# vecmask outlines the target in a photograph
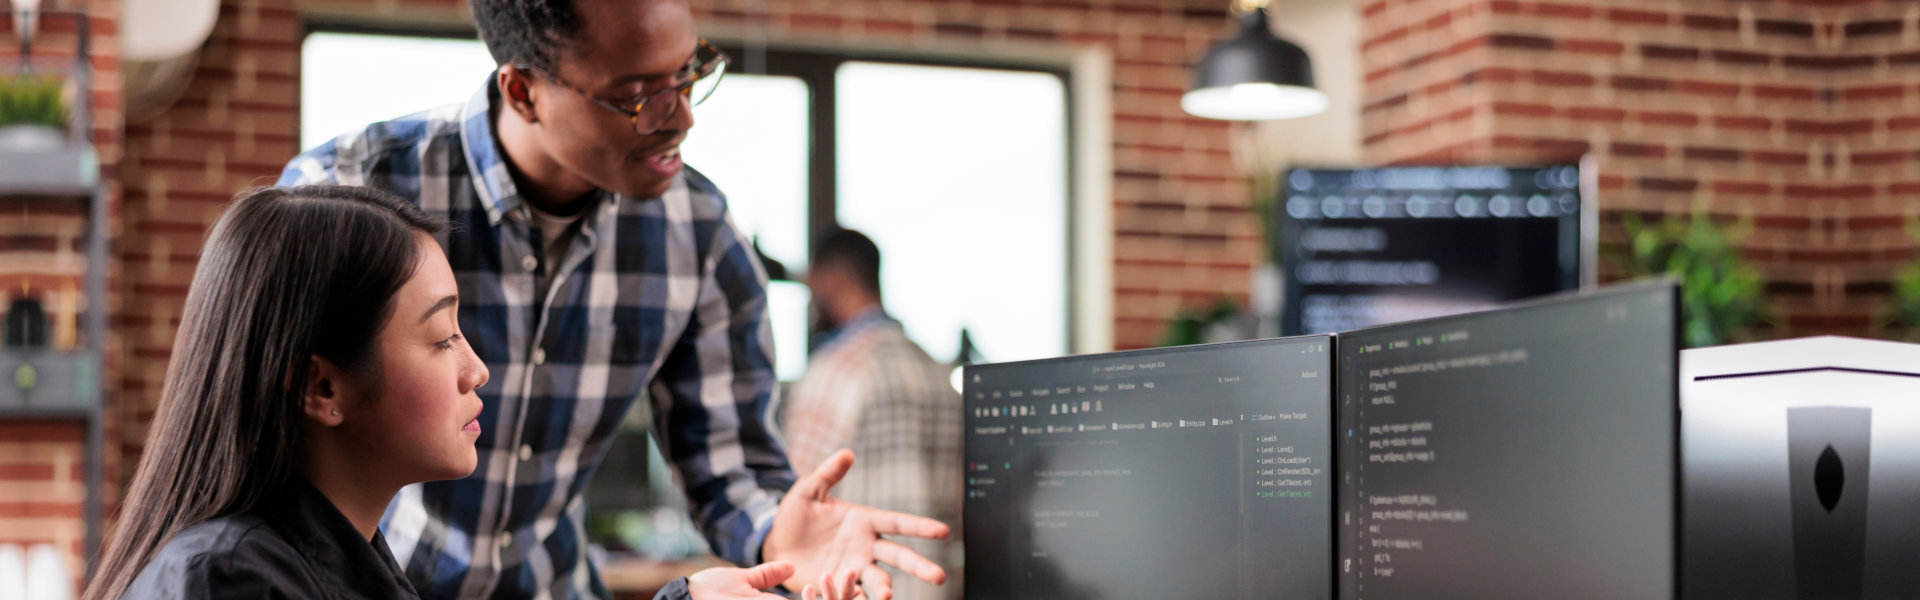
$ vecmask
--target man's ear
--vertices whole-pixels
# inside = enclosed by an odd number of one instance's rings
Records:
[[[304,387],[303,402],[303,414],[310,420],[324,427],[337,427],[345,420],[344,412],[350,404],[346,401],[350,391],[343,371],[324,357],[315,356],[310,358],[309,377]]]
[[[534,72],[511,65],[503,65],[496,72],[496,85],[506,106],[526,122],[530,124],[539,122],[532,97],[533,80],[536,75]]]

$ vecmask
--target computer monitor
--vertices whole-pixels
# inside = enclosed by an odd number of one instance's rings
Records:
[[[1683,579],[1688,597],[1758,600],[1920,598],[1920,450],[1920,346],[1876,340],[1822,337],[1688,350],[1681,354],[1682,447],[1684,460]]]
[[[1294,169],[1285,173],[1275,201],[1278,236],[1273,260],[1283,273],[1278,332],[1289,335],[1327,333],[1485,309],[1494,305],[1577,288],[1592,281],[1597,220],[1583,190],[1591,185],[1579,167],[1567,165],[1536,168],[1472,167],[1394,167],[1370,169]]]
[[[1247,599],[1332,597],[1331,464],[1332,338],[1317,336],[968,366],[964,372],[966,470],[964,516],[965,594],[968,599]]]
[[[1677,286],[1662,281],[1534,302],[1491,311],[1380,327],[1339,335],[1337,571],[1343,600],[1460,598],[1671,599],[1677,591]]]

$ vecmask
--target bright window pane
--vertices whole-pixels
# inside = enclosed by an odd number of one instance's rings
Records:
[[[804,372],[807,364],[810,293],[806,286],[800,283],[784,281],[770,282],[768,293],[769,317],[773,332],[777,375],[781,381],[797,381]]]
[[[985,360],[1000,361],[1058,356],[1067,352],[1067,132],[1064,81],[1044,73],[852,62],[842,66],[836,75],[838,222],[872,237],[883,253],[882,285],[889,311],[903,322],[910,336],[938,361],[956,358],[960,330],[965,327]]]
[[[465,102],[484,84],[497,65],[480,41],[470,40],[317,32],[306,37],[301,54],[301,148],[311,148],[348,131],[440,105]]]
[[[791,77],[728,74],[711,97],[694,109],[695,123],[681,147],[687,163],[714,182],[728,197],[734,221],[749,236],[756,237],[763,253],[796,271],[806,265],[808,254],[808,155],[810,138],[809,91],[804,81]]]

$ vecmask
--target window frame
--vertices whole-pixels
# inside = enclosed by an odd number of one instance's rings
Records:
[[[1006,54],[941,52],[756,41],[742,36],[710,35],[705,38],[731,57],[726,73],[796,77],[804,83],[809,91],[808,209],[808,265],[812,260],[811,251],[839,226],[837,216],[838,204],[836,78],[839,67],[852,61],[920,66],[1004,70],[1046,74],[1060,79],[1063,91],[1062,114],[1063,118],[1064,228],[1060,241],[1065,275],[1062,312],[1064,354],[1100,350],[1085,346],[1075,309],[1083,299],[1086,274],[1082,272],[1081,242],[1076,220],[1080,216],[1083,190],[1082,137],[1085,116],[1075,114],[1082,101],[1072,64],[1064,60]],[[441,39],[478,40],[477,29],[469,22],[452,21],[368,19],[339,15],[308,15],[299,42],[316,33],[358,34]],[[296,97],[303,92],[303,75],[295,78]],[[296,117],[294,135],[297,140],[303,134]],[[811,344],[819,334],[810,331]],[[934,357],[945,361],[954,357]]]
[[[727,72],[796,77],[808,86],[811,141],[809,148],[809,248],[815,247],[838,227],[837,100],[837,76],[840,66],[854,61],[919,66],[1001,70],[1044,74],[1058,78],[1062,86],[1063,155],[1064,229],[1060,240],[1065,275],[1062,311],[1064,354],[1074,354],[1080,345],[1073,308],[1078,305],[1081,285],[1075,216],[1079,209],[1080,166],[1077,155],[1080,123],[1074,112],[1077,91],[1072,69],[1060,63],[1006,56],[971,55],[965,56],[871,48],[854,48],[789,44],[755,44],[735,38],[711,37],[712,43],[733,58]],[[934,357],[944,361],[952,357]]]

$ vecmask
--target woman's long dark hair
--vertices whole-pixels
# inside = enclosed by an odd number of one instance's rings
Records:
[[[406,201],[376,189],[339,186],[268,187],[243,193],[212,228],[191,283],[147,445],[120,511],[118,525],[84,597],[88,600],[117,599],[162,546],[178,532],[196,523],[246,510],[298,470],[304,445],[303,403],[312,357],[322,357],[352,373],[368,373],[374,340],[392,312],[393,297],[416,269],[419,233],[440,233],[445,225]]]

